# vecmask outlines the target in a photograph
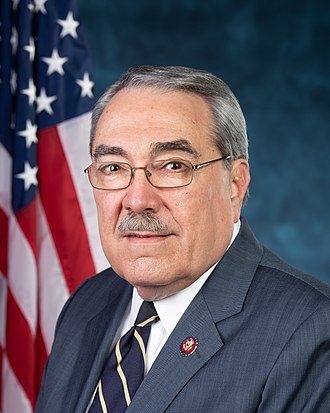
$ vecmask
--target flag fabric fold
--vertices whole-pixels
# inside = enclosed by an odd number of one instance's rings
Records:
[[[94,101],[89,58],[75,1],[67,0],[3,0],[1,4],[0,85],[0,327],[0,413],[18,413],[33,412],[44,365],[52,343],[56,320],[61,309],[68,296],[82,281],[107,266],[98,240],[96,216],[92,193],[82,169],[89,163],[88,148],[90,113]]]

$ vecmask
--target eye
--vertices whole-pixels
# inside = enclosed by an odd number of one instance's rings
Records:
[[[103,164],[99,167],[99,171],[104,174],[109,175],[119,174],[124,171],[127,170],[127,166],[125,169],[124,165],[117,163],[104,163],[106,164]]]
[[[183,165],[181,162],[175,161],[173,162],[168,163],[164,166],[168,169],[173,170],[177,170],[182,169]]]
[[[187,164],[179,160],[172,160],[164,162],[162,168],[169,172],[174,171],[172,172],[178,171],[178,172],[187,170],[189,167]]]

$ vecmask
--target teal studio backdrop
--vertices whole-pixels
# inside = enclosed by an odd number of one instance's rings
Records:
[[[124,71],[131,66],[146,64],[167,65],[184,65],[208,70],[224,79],[237,95],[247,120],[250,144],[250,161],[252,178],[250,199],[244,211],[255,233],[262,242],[291,264],[330,283],[330,113],[330,2],[318,0],[249,1],[245,0],[140,0],[136,1],[114,0],[79,0],[80,14],[93,59],[96,97]]]

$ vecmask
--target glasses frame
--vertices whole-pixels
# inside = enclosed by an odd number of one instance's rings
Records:
[[[190,182],[186,184],[178,186],[158,186],[153,184],[149,179],[151,175],[150,171],[148,171],[148,165],[144,167],[133,167],[129,164],[125,162],[119,162],[129,166],[131,172],[131,176],[128,185],[124,187],[111,189],[107,188],[100,188],[93,185],[90,178],[89,169],[93,166],[93,162],[82,171],[88,175],[89,181],[91,185],[94,189],[112,191],[124,189],[128,188],[131,184],[133,182],[135,170],[141,169],[145,171],[145,174],[148,181],[153,187],[162,189],[162,188],[166,189],[173,188],[179,188],[187,186],[191,184],[193,178],[193,174],[192,174]],[[216,162],[229,160],[233,158],[230,154],[222,157],[211,160],[198,164],[191,164],[191,162],[187,160],[181,160],[188,163],[191,165],[192,172],[193,171],[200,169]],[[164,161],[171,161],[171,159],[167,159],[169,160]],[[173,160],[177,160],[174,157]]]

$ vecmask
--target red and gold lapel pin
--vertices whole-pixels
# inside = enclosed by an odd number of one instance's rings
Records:
[[[193,336],[191,336],[186,338],[182,341],[182,342],[180,346],[180,354],[186,357],[190,356],[191,355],[197,350],[199,342],[198,341],[197,337]]]

